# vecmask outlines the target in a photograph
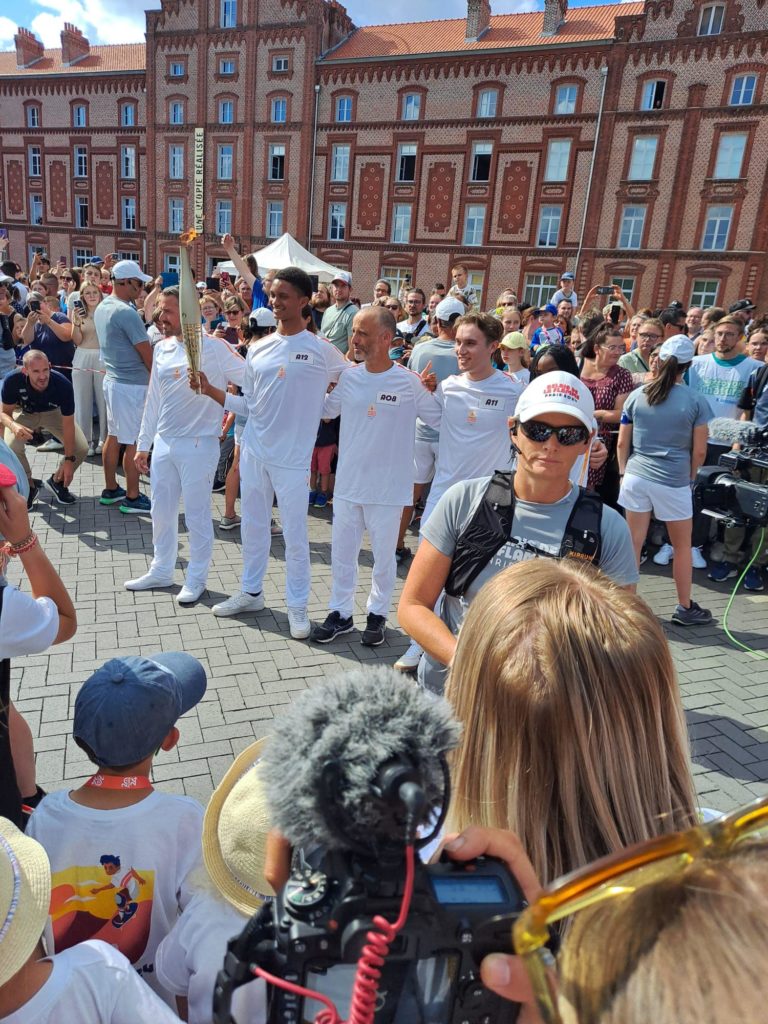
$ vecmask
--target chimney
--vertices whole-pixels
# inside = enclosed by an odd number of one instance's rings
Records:
[[[65,23],[61,35],[62,61],[66,66],[74,64],[85,57],[89,55],[90,48],[88,40],[83,36],[82,31],[70,23]]]
[[[555,36],[559,28],[566,21],[567,5],[567,0],[544,0],[544,14],[542,32],[542,36]]]
[[[44,56],[44,49],[43,45],[35,36],[32,32],[25,28],[19,27],[16,35],[14,38],[17,60],[17,66],[20,68],[25,68],[34,64]]]
[[[465,42],[475,42],[485,34],[490,27],[491,9],[489,0],[468,0],[466,25]]]

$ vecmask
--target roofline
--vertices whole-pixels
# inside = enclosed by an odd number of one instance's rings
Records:
[[[84,77],[85,76],[98,77],[131,75],[140,74],[146,74],[146,66],[142,68],[106,71],[102,70],[76,69],[69,67],[64,71],[59,71],[46,73],[41,76],[41,80],[64,78],[68,79],[74,76]],[[19,77],[18,72],[26,69],[17,67],[16,74],[8,75],[0,73],[0,80],[11,80],[21,82],[25,81],[25,78]]]
[[[341,58],[329,60],[324,57],[316,59],[316,64],[329,67],[347,64],[366,64],[388,62],[397,62],[461,56],[466,57],[493,56],[508,55],[518,53],[534,53],[540,51],[545,44],[551,48],[553,44],[561,49],[608,44],[616,42],[616,36],[606,38],[556,42],[553,38],[547,38],[542,45],[515,46],[475,49],[457,50],[407,54],[379,55],[360,57]]]

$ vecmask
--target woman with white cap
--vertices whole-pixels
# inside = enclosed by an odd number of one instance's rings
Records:
[[[629,395],[623,406],[619,430],[618,455],[621,484],[618,502],[625,509],[638,563],[652,515],[666,525],[673,551],[673,574],[679,600],[671,619],[681,625],[705,624],[712,621],[712,613],[691,600],[692,570],[692,485],[705,457],[708,437],[707,422],[711,417],[708,402],[684,384],[683,376],[694,358],[694,344],[686,335],[676,335],[666,340],[659,351],[659,372],[654,380]]]

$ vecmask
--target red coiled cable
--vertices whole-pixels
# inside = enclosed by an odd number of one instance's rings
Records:
[[[253,967],[253,974],[278,987],[291,993],[322,1002],[325,1008],[316,1015],[314,1024],[373,1024],[381,969],[387,958],[391,944],[407,920],[414,887],[415,872],[414,849],[411,844],[405,847],[406,869],[406,878],[399,916],[393,924],[378,914],[373,919],[373,924],[377,931],[372,930],[367,933],[367,940],[357,964],[357,969],[352,994],[349,1019],[345,1022],[341,1020],[336,1006],[328,997],[277,977],[258,967]]]

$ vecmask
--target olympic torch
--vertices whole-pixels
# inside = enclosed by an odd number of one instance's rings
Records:
[[[179,300],[180,316],[183,340],[186,350],[189,368],[193,375],[197,376],[200,372],[203,337],[199,299],[190,263],[188,248],[198,235],[193,229],[184,233],[180,237]],[[197,394],[201,390],[198,381]]]

